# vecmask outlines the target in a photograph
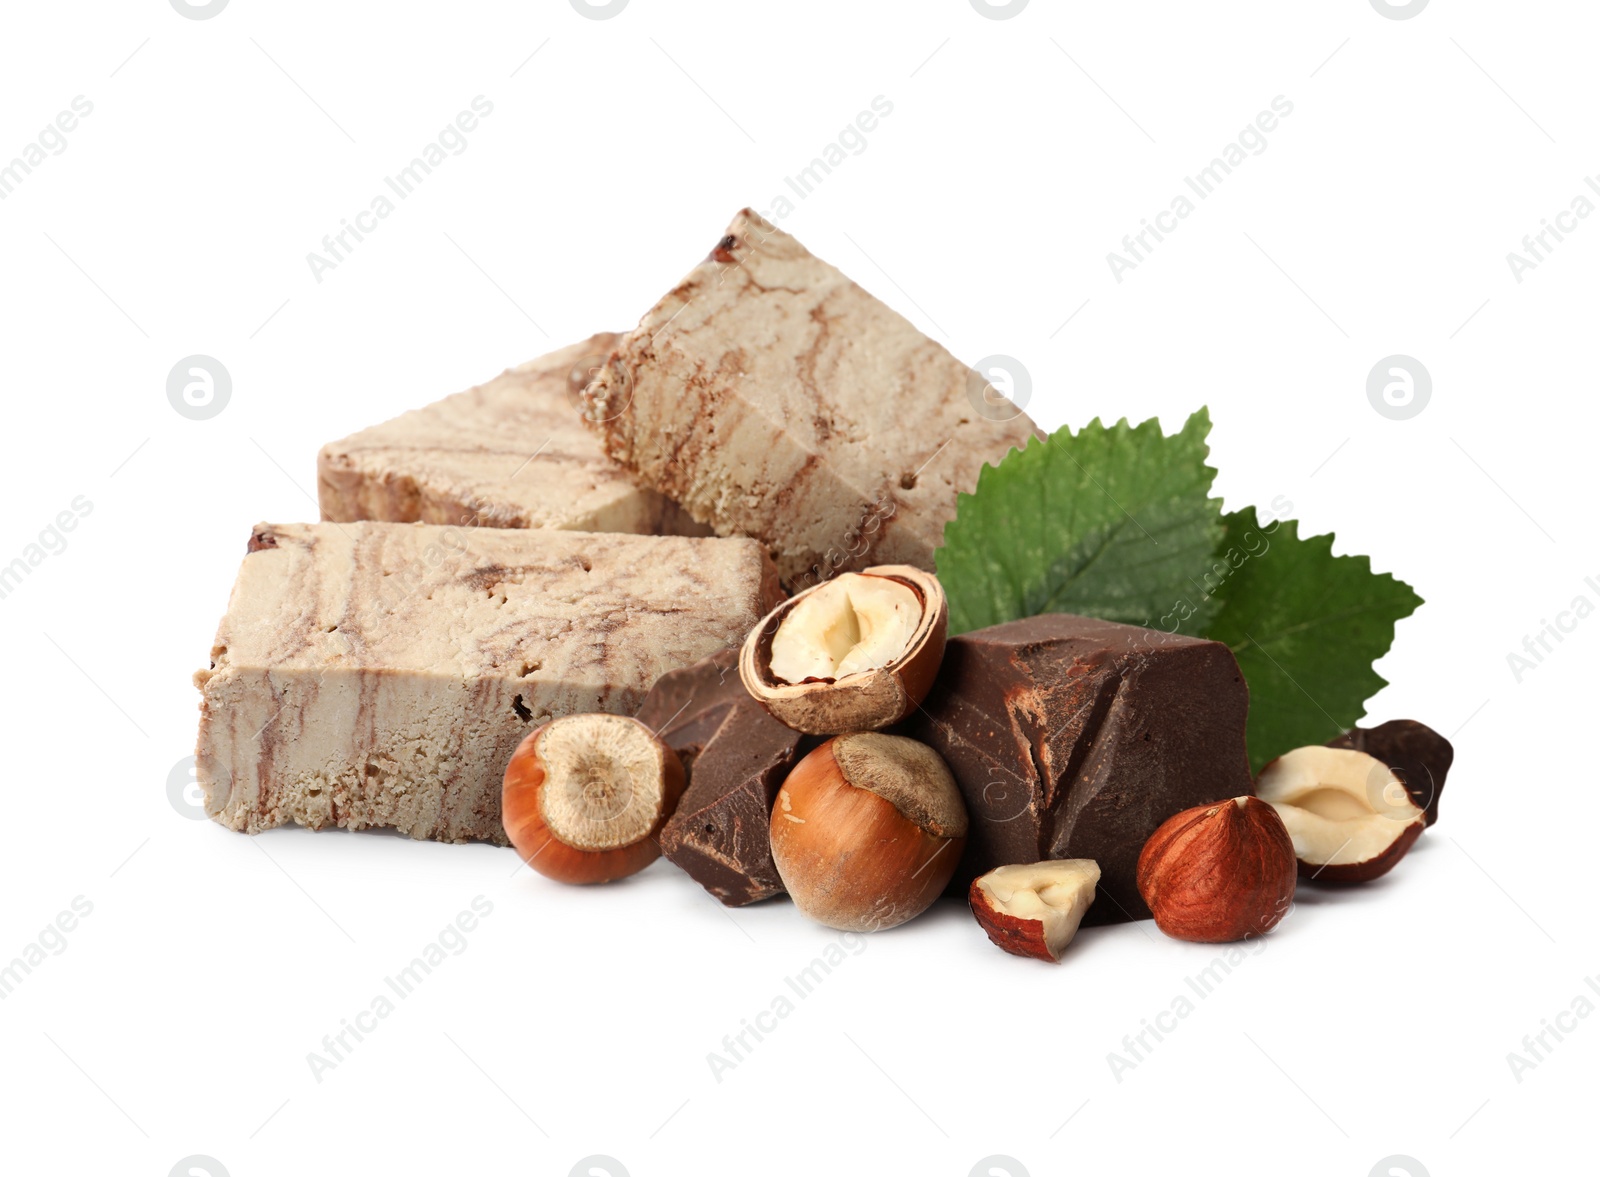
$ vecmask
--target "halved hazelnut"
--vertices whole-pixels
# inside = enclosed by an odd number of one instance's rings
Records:
[[[1271,806],[1254,797],[1242,796],[1230,800],[1194,807],[1169,818],[1148,838],[1137,863],[1136,884],[1159,929],[1175,939],[1200,942],[1231,942],[1266,933],[1288,913],[1296,885],[1296,856],[1285,824]]]
[[[1351,749],[1371,755],[1389,767],[1405,786],[1414,803],[1424,810],[1426,825],[1431,826],[1437,821],[1439,800],[1454,754],[1450,741],[1426,725],[1414,720],[1392,720],[1369,729],[1356,727],[1328,743],[1329,747]]]
[[[1101,872],[1097,863],[1089,859],[1070,859],[1000,866],[972,881],[968,900],[978,922],[995,944],[1011,954],[1056,962],[1075,935],[1082,918],[1093,901]]]
[[[796,765],[779,789],[770,818],[771,851],[779,874],[795,905],[811,919],[841,930],[874,931],[895,927],[926,910],[950,882],[964,848],[968,819],[962,797],[948,768],[933,749],[905,737],[869,732],[837,736],[819,746]]]
[[[530,733],[514,752],[504,777],[502,820],[513,846],[533,869],[554,880],[570,883],[607,882],[636,873],[660,856],[657,836],[684,789],[685,775],[680,758],[644,725],[631,718],[606,714],[585,714],[556,719]]]
[[[902,720],[928,695],[942,660],[948,623],[948,604],[937,577],[910,566],[888,565],[842,575],[806,590],[778,606],[751,631],[741,650],[740,673],[747,690],[779,721],[796,730],[815,735],[877,730]]]
[[[1301,877],[1319,882],[1342,884],[1365,882],[1385,874],[1402,858],[1422,833],[1426,817],[1403,783],[1386,764],[1363,752],[1310,745],[1291,751],[1266,765],[1256,783],[1257,795],[1276,809],[1291,835]]]

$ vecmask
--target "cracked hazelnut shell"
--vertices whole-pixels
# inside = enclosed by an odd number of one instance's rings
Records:
[[[502,819],[510,841],[530,867],[553,880],[575,884],[613,881],[639,872],[660,856],[658,834],[684,791],[685,773],[679,757],[638,720],[606,713],[565,716],[542,725],[522,740],[508,764],[503,783]]]
[[[1272,806],[1254,797],[1244,796],[1186,810],[1165,821],[1146,842],[1138,861],[1137,885],[1160,930],[1179,940],[1215,943],[1237,941],[1269,931],[1287,914],[1295,890],[1297,867],[1294,848],[1284,822]]]
[[[1267,764],[1256,781],[1257,796],[1274,807],[1290,833],[1302,879],[1329,884],[1357,884],[1375,879],[1391,870],[1418,840],[1426,824],[1425,812],[1414,799],[1406,784],[1383,762],[1365,752],[1321,746],[1309,746],[1293,750]]]
[[[747,690],[772,716],[796,731],[820,735],[879,730],[906,718],[929,693],[943,657],[948,623],[948,604],[936,576],[907,565],[883,565],[827,580],[780,604],[751,631],[740,650],[740,676]],[[851,627],[865,634],[876,620],[871,611],[887,607],[874,603],[852,618],[853,606],[837,604],[847,577],[884,579],[909,591],[920,606],[920,615],[906,630],[898,652],[881,664],[845,674],[815,673],[798,682],[787,681],[773,672],[774,644],[787,626],[810,628],[809,643],[819,647],[827,644],[824,628],[836,634]]]
[[[797,764],[780,787],[770,817],[770,838],[773,860],[789,895],[804,914],[830,927],[850,931],[878,931],[896,926],[926,911],[947,885],[961,856],[967,829],[967,814],[955,781],[936,751],[906,737],[866,732],[838,736],[820,745]]]

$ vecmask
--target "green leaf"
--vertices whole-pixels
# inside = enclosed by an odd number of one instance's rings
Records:
[[[1108,428],[1097,419],[1076,434],[1066,427],[982,470],[975,493],[959,495],[957,517],[947,525],[936,568],[950,602],[950,633],[956,634],[1044,612],[1070,612],[1190,634],[1201,632],[1215,607],[1196,578],[1209,566],[1222,538],[1220,501],[1208,496],[1216,472],[1206,464],[1210,416],[1202,407],[1175,436],[1165,437],[1155,419],[1131,427],[1125,419]]]
[[[1253,772],[1291,748],[1326,742],[1351,727],[1363,714],[1365,701],[1386,683],[1371,667],[1393,644],[1395,623],[1423,603],[1407,584],[1388,574],[1374,573],[1366,556],[1333,556],[1331,534],[1299,538],[1295,520],[1261,527],[1253,507],[1223,516],[1228,538],[1215,566],[1227,572],[1212,589],[1221,606],[1205,635],[1232,647],[1251,691],[1247,736]]]

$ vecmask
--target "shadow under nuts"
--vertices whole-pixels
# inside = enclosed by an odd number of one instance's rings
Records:
[[[937,752],[909,738],[869,732],[840,735],[821,745],[798,763],[780,788],[771,815],[770,833],[774,862],[787,890],[800,911],[816,921],[844,931],[874,931],[894,927],[925,911],[943,891],[954,872],[965,843],[968,817],[955,781]]]

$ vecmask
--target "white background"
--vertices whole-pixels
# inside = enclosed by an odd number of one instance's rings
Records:
[[[1592,1120],[1600,1018],[1588,1018],[1519,1082],[1506,1061],[1600,971],[1592,901],[1594,662],[1600,620],[1586,620],[1518,683],[1506,656],[1600,577],[1593,513],[1597,217],[1516,282],[1505,259],[1596,172],[1592,4],[1438,0],[1412,20],[1384,19],[1364,0],[1134,5],[1036,0],[1011,20],[986,19],[966,0],[781,5],[635,0],[614,20],[585,19],[564,0],[439,5],[235,0],[213,20],[184,19],[165,0],[7,5],[0,76],[0,162],[16,154],[80,94],[94,110],[0,205],[0,326],[6,381],[0,564],[20,554],[77,495],[93,504],[69,539],[0,604],[10,848],[0,861],[0,961],[21,953],[79,895],[93,910],[0,1005],[4,1170],[158,1175],[198,1153],[234,1174],[565,1173],[595,1153],[618,1175],[904,1173],[961,1177],[992,1153],[999,1173],[1352,1174],[1399,1153],[1432,1175],[1550,1170]],[[1401,626],[1371,718],[1418,717],[1453,735],[1459,752],[1438,824],[1389,878],[1358,893],[1303,892],[1292,916],[1120,1082],[1106,1061],[1217,955],[1134,925],[1088,932],[1055,969],[1001,955],[956,904],[865,943],[719,1084],[706,1061],[836,937],[780,902],[727,913],[665,862],[622,886],[571,891],[521,872],[511,851],[288,829],[251,839],[187,817],[167,799],[168,773],[193,747],[200,667],[253,522],[312,519],[317,446],[601,329],[626,329],[706,251],[741,204],[761,209],[879,94],[894,111],[782,224],[961,356],[1015,355],[1033,375],[1032,414],[1046,427],[1158,415],[1169,430],[1206,403],[1228,508],[1287,496],[1304,526],[1412,582],[1428,603]],[[305,258],[480,94],[495,110],[422,187],[319,284]],[[1281,94],[1294,114],[1139,267],[1116,281],[1105,259]],[[319,1083],[306,1059],[478,895],[494,908],[451,959]],[[1391,353],[1415,355],[1434,377],[1432,402],[1410,421],[1386,420],[1366,400],[1367,371]],[[194,352],[218,357],[233,376],[233,399],[214,420],[186,420],[167,403],[167,372]]]

